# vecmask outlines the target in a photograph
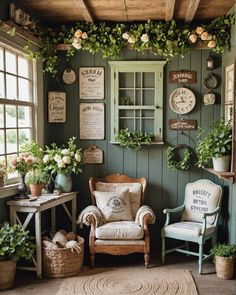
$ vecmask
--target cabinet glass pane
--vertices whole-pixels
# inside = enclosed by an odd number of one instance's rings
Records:
[[[143,90],[143,100],[142,98],[143,102],[143,105],[153,105],[151,106],[155,105],[155,91],[153,90]]]
[[[134,118],[134,111],[132,110],[120,110],[119,113],[119,117],[122,118]]]
[[[145,72],[147,73],[143,73],[143,88],[154,88],[155,86],[155,73],[153,72]]]
[[[153,133],[154,135],[154,123],[153,125],[154,121],[151,119],[136,119],[136,130],[139,130],[144,132]]]
[[[134,130],[134,119],[119,119],[119,130],[123,129],[128,128],[131,130]]]
[[[126,72],[122,73],[119,73],[119,88],[134,88],[134,73],[129,73],[131,72],[125,73]]]
[[[135,85],[136,83],[135,88],[142,88],[142,74],[144,73],[140,72],[136,72],[135,75]]]
[[[119,93],[119,105],[133,105],[134,103],[134,91],[132,90],[120,90]]]

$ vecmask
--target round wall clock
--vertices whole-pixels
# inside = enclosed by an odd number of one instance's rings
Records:
[[[76,75],[74,70],[70,68],[68,68],[64,70],[62,78],[63,78],[63,82],[67,84],[72,84],[74,83],[76,79]]]
[[[173,111],[179,114],[185,114],[190,112],[194,107],[196,103],[196,99],[194,94],[191,90],[187,88],[182,87],[176,89],[170,94],[169,101],[170,106]]]

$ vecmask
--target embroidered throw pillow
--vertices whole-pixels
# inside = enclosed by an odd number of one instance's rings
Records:
[[[111,183],[97,182],[95,187],[97,191],[109,192],[116,191],[120,192],[128,189],[130,197],[130,200],[132,217],[135,218],[137,212],[140,206],[141,198],[142,187],[141,183]]]
[[[96,199],[96,202],[97,206],[101,211],[105,220],[107,221],[132,220],[131,208],[130,203],[128,190],[126,190],[122,192],[108,192],[94,191],[94,195]]]

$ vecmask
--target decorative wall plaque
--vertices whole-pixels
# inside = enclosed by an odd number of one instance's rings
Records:
[[[103,162],[103,153],[102,149],[101,149],[94,145],[91,146],[83,150],[83,157],[84,163],[89,164],[102,164]]]
[[[80,90],[80,99],[104,99],[104,68],[102,67],[80,67],[79,73],[79,77],[80,85],[79,84]]]
[[[48,92],[48,119],[49,123],[64,123],[66,120],[66,93],[64,92]]]
[[[63,78],[63,82],[67,84],[69,84],[69,85],[74,83],[76,79],[76,75],[73,69],[69,68],[68,68],[64,70],[62,78]]]
[[[80,139],[104,139],[104,103],[81,103],[80,106]]]
[[[195,71],[187,71],[181,70],[183,71],[170,71],[169,74],[169,82],[172,83],[196,83],[197,81],[197,72]]]
[[[169,129],[174,130],[196,130],[197,128],[197,120],[178,119],[170,119],[169,122]]]

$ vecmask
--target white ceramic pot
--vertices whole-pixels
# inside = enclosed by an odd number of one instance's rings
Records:
[[[212,158],[213,162],[213,167],[214,171],[219,172],[228,172],[230,169],[230,164],[231,156],[229,155],[225,156],[220,157],[222,158]]]

